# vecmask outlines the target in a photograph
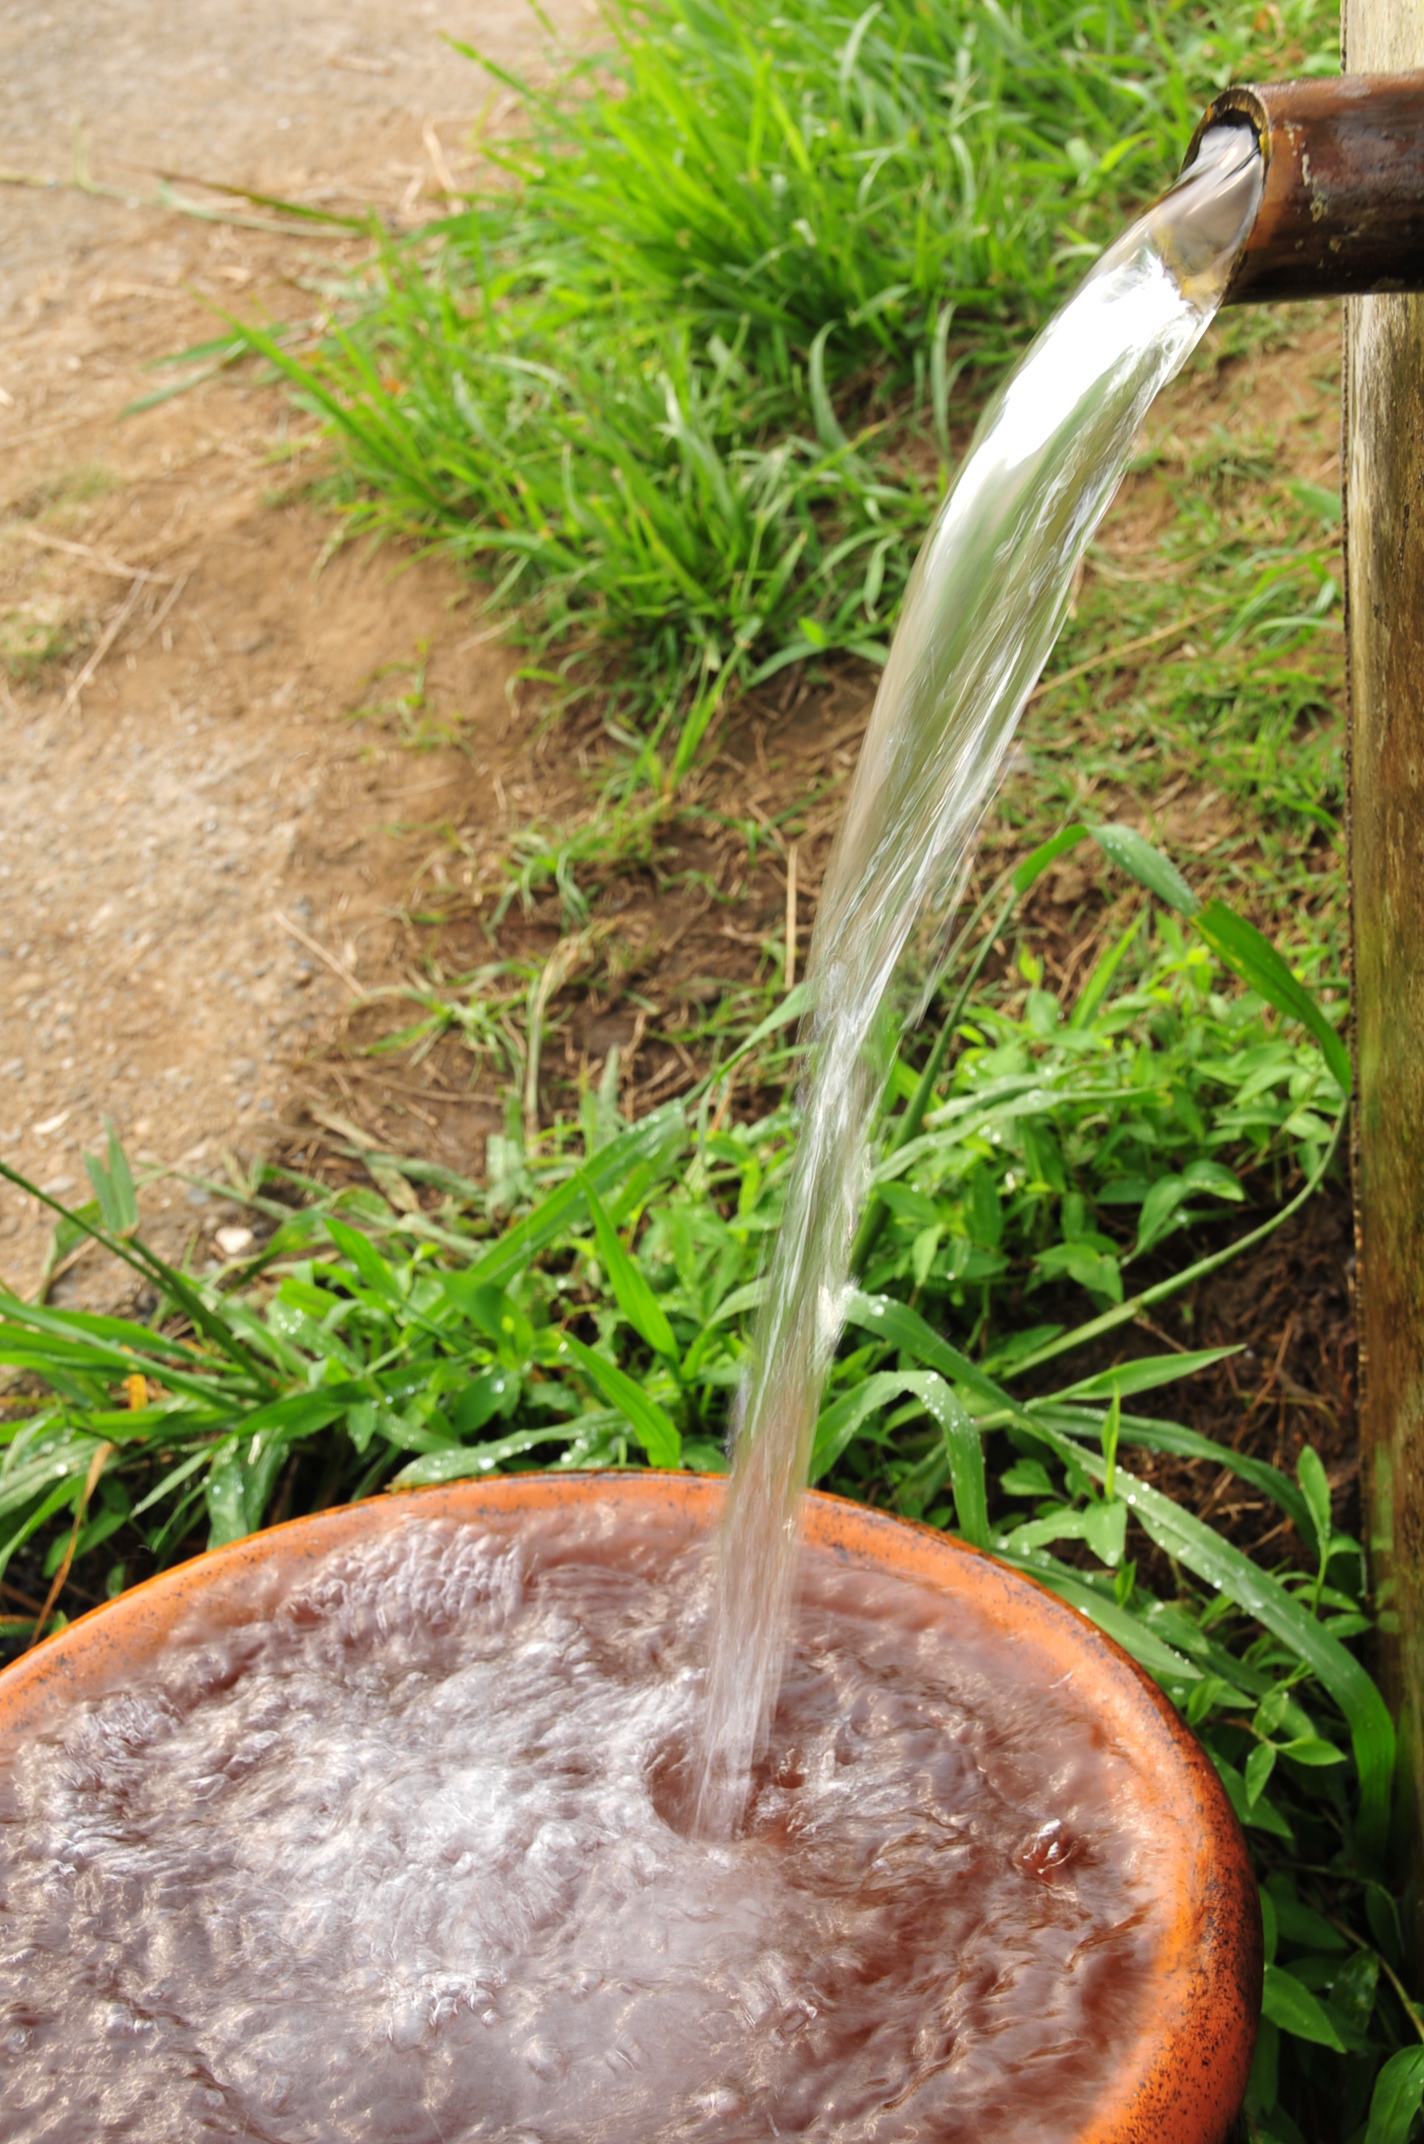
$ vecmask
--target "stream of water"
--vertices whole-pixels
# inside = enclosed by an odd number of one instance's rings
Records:
[[[1264,167],[1248,127],[1212,128],[1190,170],[1106,253],[996,394],[916,563],[860,757],[843,827],[823,888],[809,968],[813,1035],[799,1143],[753,1351],[719,1551],[695,1825],[705,1837],[726,1837],[736,1828],[774,1700],[799,1542],[798,1515],[820,1396],[839,1334],[853,1229],[867,1183],[869,1140],[886,1073],[896,970],[915,924],[949,910],[964,882],[973,834],[998,778],[1014,729],[1064,620],[1073,574],[1125,471],[1150,401],[1185,362],[1214,316],[1259,203]]]

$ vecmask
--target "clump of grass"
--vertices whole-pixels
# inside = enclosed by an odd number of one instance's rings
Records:
[[[25,605],[0,614],[0,665],[11,680],[18,683],[33,683],[47,667],[62,660],[73,651],[76,636],[73,621],[66,616],[32,605]]]
[[[609,0],[606,48],[568,63],[549,91],[524,86],[528,134],[489,152],[501,176],[415,242],[386,245],[375,284],[341,328],[302,356],[256,328],[248,333],[343,437],[359,487],[358,522],[415,531],[449,547],[495,583],[495,601],[521,607],[527,630],[592,650],[612,642],[653,708],[708,699],[805,655],[841,647],[877,655],[948,460],[957,390],[978,393],[1076,279],[1130,204],[1161,189],[1207,94],[1240,70],[1332,66],[1333,14],[1315,0],[1264,13],[1234,0],[1139,11],[1118,0],[1035,0],[1010,12],[980,0],[883,0],[856,14],[813,0],[730,6],[723,0]]]

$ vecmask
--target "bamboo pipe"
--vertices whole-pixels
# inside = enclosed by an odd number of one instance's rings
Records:
[[[1424,290],[1424,71],[1413,73],[1347,76],[1230,87],[1212,102],[1198,126],[1185,160],[1190,163],[1210,126],[1241,124],[1252,126],[1267,166],[1260,209],[1223,302],[1230,303]]]

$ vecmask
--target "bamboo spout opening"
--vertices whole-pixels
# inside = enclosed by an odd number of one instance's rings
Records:
[[[1359,75],[1231,87],[1215,99],[1201,119],[1186,156],[1190,164],[1208,127],[1245,124],[1254,130],[1266,167],[1261,207],[1224,300],[1225,304],[1424,289],[1424,72],[1393,75]]]

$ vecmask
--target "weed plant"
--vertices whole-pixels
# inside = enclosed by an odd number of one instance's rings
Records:
[[[1333,357],[1325,357],[1292,437],[1266,400],[1272,356],[1286,340],[1320,333],[1308,314],[1302,321],[1227,320],[1154,418],[1153,433],[1120,507],[1093,549],[1078,604],[1018,736],[1023,773],[1000,800],[998,839],[1021,845],[1093,796],[1171,836],[1174,799],[1193,799],[1182,829],[1212,886],[1268,923],[1293,949],[1323,948],[1330,973],[1345,966],[1345,909],[1340,827],[1344,798],[1342,727],[1335,712],[1343,696],[1338,496],[1295,472],[1329,457],[1337,421]],[[1200,386],[1217,415],[1206,438],[1185,446],[1173,433],[1184,416],[1200,433]]]
[[[1424,2083],[1424,2027],[1409,1997],[1386,1857],[1394,1746],[1390,1715],[1351,1646],[1368,1628],[1361,1546],[1335,1528],[1322,1462],[1307,1445],[1295,1476],[1137,1407],[1225,1351],[1128,1356],[1087,1374],[1070,1359],[1266,1234],[1314,1191],[1338,1150],[1350,1071],[1330,1014],[1247,924],[1192,894],[1166,859],[1125,828],[1097,829],[1102,850],[1152,894],[1067,1005],[1046,990],[1029,944],[1017,956],[1028,991],[1016,1013],[976,994],[975,977],[1032,882],[1086,832],[1074,826],[1025,861],[964,931],[930,1051],[908,1038],[886,1096],[871,1210],[814,1446],[813,1474],[833,1487],[925,1518],[1022,1566],[1097,1621],[1156,1677],[1207,1745],[1254,1847],[1270,1961],[1249,2120],[1260,2138],[1351,2137],[1405,2144]],[[47,1576],[115,1540],[142,1540],[151,1563],[236,1538],[280,1514],[374,1491],[522,1469],[654,1464],[717,1469],[796,1132],[790,1101],[750,1124],[722,1117],[730,1064],[694,1100],[624,1125],[611,1088],[588,1097],[582,1120],[525,1147],[516,1107],[491,1187],[397,1156],[372,1157],[373,1190],[322,1191],[267,1170],[248,1195],[268,1237],[226,1280],[173,1270],[144,1246],[122,1149],[90,1160],[95,1199],[62,1225],[94,1233],[143,1277],[152,1309],[129,1318],[0,1301],[0,1358],[20,1374],[0,1428],[0,1566],[44,1541]],[[1130,1469],[1136,1450],[1212,1460],[1276,1503],[1304,1553],[1267,1568]],[[1144,1287],[1141,1260],[1180,1244],[1178,1270]],[[1081,1308],[1075,1325],[1036,1316],[1040,1291]],[[747,1047],[751,1061],[785,1035],[794,1000]]]
[[[413,531],[456,551],[566,664],[611,642],[647,713],[690,707],[694,736],[722,690],[833,647],[880,657],[915,547],[952,459],[952,425],[1071,287],[1130,207],[1162,189],[1209,94],[1241,73],[1334,69],[1335,12],[1320,0],[1286,0],[1283,7],[1177,0],[1145,10],[1115,0],[881,0],[857,13],[816,0],[608,0],[593,56],[563,59],[549,90],[517,82],[527,130],[483,147],[493,169],[459,209],[414,237],[386,241],[374,281],[355,293],[342,325],[302,352],[281,332],[245,331],[343,438],[355,480],[357,524]]]

